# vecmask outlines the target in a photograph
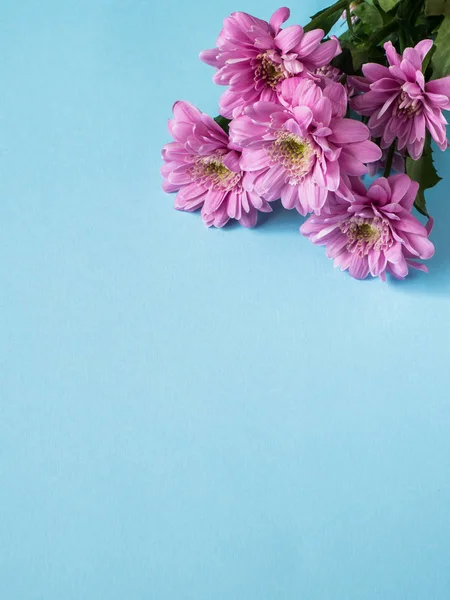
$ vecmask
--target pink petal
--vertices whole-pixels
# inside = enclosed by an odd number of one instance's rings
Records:
[[[277,165],[270,167],[259,183],[259,180],[256,187],[256,192],[265,197],[274,199],[280,196],[281,187],[286,182],[287,176],[285,169],[281,165]]]
[[[214,48],[212,49],[201,51],[199,56],[202,61],[209,65],[214,67],[218,67],[219,66],[219,62],[218,58],[220,54],[220,50],[218,48]]]
[[[259,149],[248,149],[244,150],[240,160],[240,166],[242,170],[247,171],[257,171],[262,169],[266,167],[270,164],[270,157],[267,152],[265,148]]]
[[[338,189],[340,182],[340,164],[337,160],[333,162],[328,162],[326,172],[325,174],[326,178],[326,185],[327,189],[331,191],[335,191]]]
[[[385,42],[384,47],[388,61],[391,66],[396,65],[400,65],[401,59],[400,55],[397,53],[394,47],[391,42]]]
[[[400,262],[396,263],[388,263],[387,269],[395,278],[400,279],[404,279],[408,273],[408,266],[404,258]]]
[[[278,34],[279,31],[282,24],[288,20],[290,16],[290,9],[286,7],[282,7],[275,11],[270,19],[269,23],[272,28],[274,35]]]
[[[239,223],[245,227],[250,228],[254,227],[256,225],[258,216],[258,212],[257,210],[252,208],[249,213],[243,212],[242,215],[239,219]]]
[[[401,231],[409,233],[415,235],[408,238],[411,242],[418,238],[426,237],[426,231],[424,226],[412,215],[403,213],[402,217],[399,221],[395,223],[395,228],[397,231]]]
[[[348,269],[351,263],[354,255],[349,252],[345,251],[343,251],[336,257],[334,261],[334,265],[335,267],[339,267],[341,271],[344,271]]]
[[[407,193],[410,189],[411,185],[411,179],[405,174],[400,174],[389,177],[389,183],[391,190],[391,202],[400,204]]]
[[[353,119],[344,118],[342,119],[333,119],[330,126],[334,132],[330,137],[330,141],[339,144],[344,144],[364,141],[368,139],[370,135],[367,126],[361,122]]]
[[[291,74],[293,75],[297,75],[303,71],[304,67],[302,63],[295,59],[291,59],[293,60],[284,60],[284,66],[287,71]]]
[[[400,64],[400,68],[406,76],[407,80],[411,82],[416,82],[416,74],[418,71],[417,63],[420,64],[420,62],[417,56],[412,49],[406,49],[404,54],[407,54],[407,51],[410,50],[414,53],[414,56],[416,60],[416,63],[414,63],[410,60],[403,59]]]
[[[332,105],[330,100],[325,97],[321,97],[317,102],[313,108],[314,117],[317,122],[318,123],[326,127],[330,126],[330,122],[332,117]]]
[[[284,109],[281,106],[271,102],[259,101],[250,106],[245,109],[245,114],[251,119],[255,122],[261,124],[270,124],[273,113],[280,112]]]
[[[401,243],[395,242],[389,249],[385,251],[385,255],[388,261],[395,264],[400,263],[404,259],[403,252],[403,247]]]
[[[323,66],[329,64],[334,57],[341,53],[341,47],[339,41],[334,36],[328,41],[323,43],[307,57],[307,62],[315,67]]]
[[[414,72],[421,69],[422,61],[419,55],[414,48],[406,48],[403,53],[403,59],[401,62],[401,68],[405,70],[406,63],[410,63],[410,68],[412,68]]]
[[[293,109],[296,120],[298,124],[302,130],[306,131],[313,119],[313,114],[310,108],[306,106],[300,106]]]
[[[356,279],[360,279],[361,280],[366,278],[369,273],[368,259],[365,257],[361,258],[357,255],[353,253],[349,269],[350,275]]]
[[[291,133],[292,133],[297,136],[301,136],[302,135],[302,131],[299,126],[296,120],[294,119],[289,119],[285,124],[284,128]]]
[[[173,106],[173,110],[174,118],[179,121],[190,123],[194,123],[201,118],[201,114],[200,110],[188,102],[184,101],[177,101]]]
[[[426,91],[429,92],[445,95],[446,97],[450,97],[450,75],[445,77],[438,79],[430,81],[426,84]]]
[[[164,180],[162,184],[162,187],[164,191],[168,193],[172,193],[178,190],[180,186],[173,184],[170,183],[166,180]]]
[[[425,57],[431,49],[433,45],[433,41],[430,39],[427,39],[420,41],[414,48],[418,55],[420,60],[420,67],[418,68],[421,68],[421,64]]]
[[[384,205],[388,199],[388,195],[385,190],[382,186],[377,184],[377,179],[374,184],[371,185],[367,193],[367,197],[377,202],[377,204]]]
[[[195,210],[201,206],[208,191],[203,186],[199,186],[195,183],[191,183],[191,184],[184,186],[178,193],[175,200],[175,208],[179,210],[186,210],[191,211]]]
[[[222,158],[222,161],[225,167],[232,171],[237,173],[240,172],[240,163],[241,153],[235,151],[231,151]]]
[[[303,36],[303,29],[298,25],[293,25],[286,28],[278,33],[275,38],[275,42],[282,53],[286,54],[299,43]]]
[[[396,92],[394,91],[400,92],[400,84],[397,79],[393,78],[389,76],[378,80],[372,83],[370,87],[371,90],[379,92]]]
[[[366,78],[358,76],[348,76],[347,81],[348,85],[352,87],[356,90],[360,92],[368,92],[370,89],[370,83]]]
[[[416,198],[419,187],[419,183],[411,180],[410,183],[409,188],[400,202],[401,205],[409,212],[411,212],[414,202]]]
[[[299,55],[303,57],[306,56],[316,49],[319,45],[324,36],[324,31],[320,29],[316,29],[308,32],[304,35],[300,43],[296,49]]]
[[[381,159],[382,155],[381,149],[378,145],[373,142],[369,140],[364,140],[366,141],[350,144],[346,147],[345,151],[353,156],[363,163],[370,163]]]
[[[188,168],[187,170],[184,165],[181,167],[179,167],[168,173],[167,178],[170,183],[178,186],[187,184],[192,182],[192,178],[190,174]]]
[[[365,76],[369,81],[374,82],[384,78],[390,78],[389,70],[387,67],[380,65],[376,63],[367,63],[362,66],[362,71]]]
[[[325,88],[323,92],[324,97],[328,98],[330,100],[332,109],[332,116],[340,118],[345,116],[347,110],[348,100],[347,92],[342,84],[335,82],[330,82]]]
[[[408,266],[409,266],[412,268],[414,268],[423,272],[428,273],[428,268],[426,265],[419,263],[416,262],[409,259],[406,260]]]
[[[339,164],[343,172],[351,176],[359,177],[364,175],[367,171],[367,169],[363,163],[359,160],[344,150],[341,154],[339,158]]]
[[[311,210],[318,213],[323,206],[328,196],[328,192],[326,188],[323,188],[315,184],[311,178],[307,176],[300,187],[299,192],[299,198],[302,203],[305,207],[308,206],[310,211]],[[301,197],[301,193],[305,195],[305,200]]]
[[[417,253],[421,259],[430,259],[434,254],[435,250],[434,246],[430,240],[426,237],[422,236],[410,236],[410,241],[411,245]]]
[[[281,192],[281,199],[283,207],[289,210],[295,208],[298,201],[298,189],[297,185],[287,184],[283,188]]]
[[[221,206],[225,199],[227,192],[223,190],[215,190],[211,189],[213,190],[208,190],[208,193],[206,195],[204,205],[204,211],[209,214],[214,212]]]

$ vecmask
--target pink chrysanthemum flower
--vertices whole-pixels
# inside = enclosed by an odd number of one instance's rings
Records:
[[[413,48],[407,48],[402,56],[397,53],[390,41],[384,45],[389,67],[373,63],[364,64],[362,69],[366,79],[352,78],[353,83],[363,92],[369,90],[353,99],[352,108],[357,112],[370,118],[368,125],[374,137],[380,137],[383,149],[389,146],[398,138],[397,149],[402,150],[406,148],[411,157],[416,161],[422,155],[427,128],[441,150],[447,149],[446,130],[446,122],[441,110],[450,110],[450,76],[425,83],[422,67],[422,61],[433,45],[432,40],[423,40]]]
[[[323,77],[332,81],[341,83],[345,75],[343,71],[338,68],[331,65],[325,65],[314,70],[313,73],[318,76]]]
[[[244,107],[259,100],[275,102],[280,82],[289,77],[313,70],[327,64],[341,51],[339,41],[335,37],[321,44],[324,34],[323,30],[318,29],[305,33],[300,25],[293,25],[281,30],[281,25],[290,17],[289,8],[280,8],[272,16],[269,23],[242,12],[236,12],[224,20],[224,26],[217,40],[217,48],[200,53],[201,60],[218,69],[213,81],[220,85],[230,85],[229,89],[222,95],[220,102],[221,114],[229,118],[240,115]]]
[[[200,207],[203,220],[209,226],[222,227],[231,219],[236,219],[244,226],[251,227],[256,224],[258,211],[271,212],[271,206],[254,192],[244,188],[245,174],[238,165],[242,154],[237,150],[230,148],[230,141],[228,136],[220,126],[209,116],[203,113],[187,102],[179,101],[173,107],[174,118],[169,121],[169,130],[175,141],[164,145],[162,156],[166,164],[162,167],[161,172],[164,178],[163,189],[168,192],[178,191],[175,202],[175,209],[193,212]]]
[[[326,65],[328,66],[321,67],[315,70],[314,73],[319,79],[319,84],[323,89],[327,83],[331,81],[334,82],[342,83],[346,91],[347,95],[346,101],[350,100],[354,96],[356,91],[351,81],[352,77],[346,77],[345,73],[339,69],[331,65]],[[347,110],[347,102],[345,107]]]
[[[230,135],[233,141],[243,146],[241,167],[250,174],[245,183],[246,189],[254,191],[269,201],[281,198],[284,207],[288,209],[295,208],[303,215],[311,211],[319,213],[325,202],[329,191],[335,191],[341,196],[351,199],[352,193],[348,186],[348,176],[360,176],[367,172],[366,163],[380,159],[381,149],[369,139],[369,130],[362,122],[342,117],[342,103],[338,98],[346,98],[345,91],[341,84],[330,82],[323,90],[310,79],[302,78],[292,78],[283,82],[280,92],[280,100],[284,105],[261,101],[245,109],[245,115],[233,120],[230,126]]]
[[[355,199],[353,203],[349,203],[332,193],[327,206],[327,212],[319,216],[312,216],[300,227],[300,232],[307,237],[315,244],[326,246],[327,254],[341,270],[349,270],[350,275],[357,279],[363,279],[369,275],[385,280],[387,271],[397,278],[402,279],[408,274],[408,267],[413,267],[427,272],[427,267],[414,261],[418,259],[429,259],[434,253],[434,247],[428,238],[432,220],[428,229],[421,225],[411,212],[419,185],[404,174],[378,179],[367,190],[361,180],[357,179],[353,182]]]

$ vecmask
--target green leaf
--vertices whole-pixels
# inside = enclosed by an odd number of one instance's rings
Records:
[[[228,135],[229,131],[229,125],[231,121],[231,120],[224,117],[220,115],[219,115],[214,118],[214,120]]]
[[[362,3],[355,7],[352,12],[359,17],[360,20],[363,25],[368,25],[372,27],[383,27],[383,20],[382,16],[379,11],[376,7],[367,3]]]
[[[445,17],[440,26],[438,32],[435,42],[436,49],[431,62],[433,70],[433,79],[444,77],[450,74],[450,54],[449,50],[450,46],[450,17]]]
[[[429,215],[427,211],[425,197],[425,190],[434,187],[441,179],[436,170],[434,164],[430,139],[428,135],[424,148],[424,151],[421,157],[416,161],[409,157],[407,157],[406,164],[406,171],[410,178],[419,183],[420,187],[414,204],[417,210],[422,214],[428,217]]]
[[[414,205],[418,212],[425,216],[429,218],[430,216],[427,210],[426,206],[426,202],[424,192],[423,190],[419,189],[416,198],[414,202]]]
[[[344,73],[348,75],[354,75],[355,71],[353,67],[352,55],[348,47],[343,47],[341,53],[334,58],[331,62],[332,66],[336,67]]]
[[[436,16],[443,15],[450,16],[450,0],[426,0],[425,5],[425,14],[428,16]]]
[[[382,9],[386,12],[387,12],[393,9],[400,1],[401,0],[379,0],[379,3]]]
[[[359,71],[362,65],[369,62],[369,47],[362,45],[361,46],[357,46],[353,48],[352,53],[353,65],[355,72]]]
[[[327,8],[320,11],[311,17],[311,21],[304,27],[304,31],[307,32],[316,29],[323,29],[326,36],[339,19],[342,14],[343,10],[345,10],[347,6],[347,0],[340,0],[328,8]]]
[[[427,54],[424,58],[422,65],[422,71],[425,76],[426,73],[432,58],[437,48],[433,45]],[[426,78],[429,79],[430,77]]]

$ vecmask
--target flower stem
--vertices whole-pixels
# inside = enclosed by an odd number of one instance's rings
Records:
[[[394,154],[395,152],[396,142],[394,141],[390,147],[389,149],[385,167],[383,177],[387,178],[390,175],[393,161]]]
[[[346,19],[348,28],[351,34],[354,35],[353,25],[352,20],[350,6],[350,2],[348,2],[346,9]]]

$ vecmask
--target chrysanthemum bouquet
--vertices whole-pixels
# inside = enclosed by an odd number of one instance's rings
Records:
[[[432,148],[447,149],[446,124],[442,111],[450,109],[450,0],[341,0],[316,14],[304,28],[299,25],[283,26],[291,14],[288,8],[277,9],[268,22],[239,11],[226,18],[215,48],[201,52],[200,58],[215,69],[214,82],[227,87],[220,100],[220,115],[213,119],[185,101],[176,102],[168,128],[174,140],[163,148],[163,189],[176,193],[175,208],[186,211],[199,210],[207,226],[223,227],[231,218],[248,228],[257,224],[258,212],[271,212],[271,202],[280,199],[283,207],[309,216],[299,230],[315,244],[325,245],[328,258],[359,280],[371,275],[385,280],[387,272],[402,280],[411,268],[428,270],[419,260],[431,258],[435,250],[428,237],[433,224],[425,203],[425,191],[440,180],[433,165]],[[345,20],[346,30],[339,38],[328,34],[341,18]],[[413,215],[413,207],[428,219],[425,226]]]

